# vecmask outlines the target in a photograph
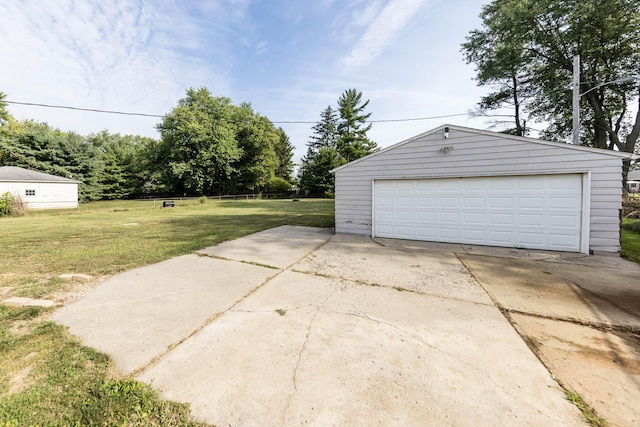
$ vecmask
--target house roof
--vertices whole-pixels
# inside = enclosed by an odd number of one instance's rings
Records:
[[[332,170],[333,173],[337,171],[401,146],[414,141],[417,139],[431,135],[435,133],[442,132],[446,126],[451,130],[473,133],[504,139],[508,139],[536,144],[551,146],[564,149],[591,152],[595,154],[606,155],[626,159],[634,159],[638,157],[630,153],[624,153],[617,151],[581,146],[559,142],[548,141],[534,138],[517,136],[495,132],[464,127],[455,125],[444,124],[436,128],[395,144],[376,152],[341,166]]]
[[[630,170],[627,177],[628,181],[640,181],[640,170],[632,170],[631,172]]]
[[[25,169],[20,167],[10,166],[2,166],[0,169],[0,182],[47,182],[70,183],[81,183],[78,181],[54,175],[47,174],[42,172]]]

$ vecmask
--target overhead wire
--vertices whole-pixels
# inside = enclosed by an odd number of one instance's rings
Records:
[[[34,106],[48,108],[67,109],[71,110],[121,115],[132,116],[137,116],[159,118],[165,117],[165,115],[109,110],[77,107],[61,105],[49,104],[3,100],[3,103],[30,106]],[[425,117],[411,118],[386,119],[372,120],[367,120],[366,123],[380,123],[399,122],[418,121],[463,116],[468,116],[470,113],[457,113],[451,114]],[[275,124],[314,124],[318,121],[292,120],[279,120],[271,122]]]

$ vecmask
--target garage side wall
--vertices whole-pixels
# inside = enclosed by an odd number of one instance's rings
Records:
[[[78,184],[73,182],[66,183],[44,182],[0,182],[0,193],[9,192],[15,196],[19,196],[28,209],[53,209],[78,208]]]
[[[372,185],[374,179],[393,179],[442,178],[577,173],[590,173],[590,220],[589,249],[595,252],[619,252],[619,211],[621,207],[621,196],[622,162],[620,158],[608,155],[527,141],[452,129],[445,140],[441,131],[427,134],[406,141],[381,152],[356,161],[336,171],[336,232],[372,235]],[[442,147],[453,147],[445,152]]]

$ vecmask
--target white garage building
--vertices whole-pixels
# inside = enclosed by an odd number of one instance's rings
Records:
[[[79,181],[13,166],[2,166],[0,169],[0,194],[7,192],[11,193],[14,197],[19,196],[28,209],[78,208],[78,187]]]
[[[376,237],[589,253],[605,252],[616,253],[620,251],[619,233],[622,190],[622,159],[629,158],[630,154],[520,137],[450,125],[445,125],[335,169],[336,185],[336,232],[364,234]]]

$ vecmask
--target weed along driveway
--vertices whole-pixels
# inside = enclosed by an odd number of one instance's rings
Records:
[[[335,235],[324,229],[285,226],[271,229],[180,257],[117,275],[103,282],[83,298],[57,312],[53,317],[88,344],[111,355],[122,372],[152,385],[168,399],[190,403],[194,416],[215,425],[560,425],[585,425],[581,413],[507,320],[491,298],[448,245],[396,247],[396,241],[378,242],[359,236]]]

